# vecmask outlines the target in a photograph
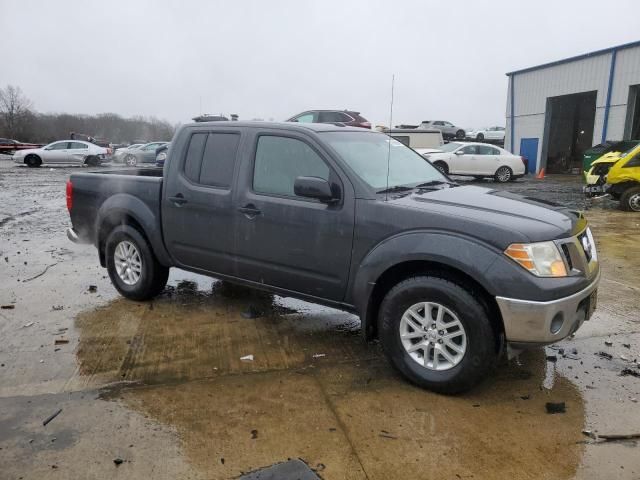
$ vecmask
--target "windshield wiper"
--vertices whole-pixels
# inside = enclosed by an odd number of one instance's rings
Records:
[[[416,187],[414,187],[403,185],[397,185],[388,188],[377,191],[376,193],[380,194],[384,193],[401,192],[412,190]]]
[[[434,187],[440,185],[447,185],[450,187],[460,186],[458,184],[454,182],[437,180],[432,180],[434,181],[431,181],[419,184],[414,187],[419,189],[422,188]]]

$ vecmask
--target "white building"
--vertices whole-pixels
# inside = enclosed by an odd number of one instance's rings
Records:
[[[505,148],[528,159],[530,172],[537,172],[543,167],[547,173],[576,173],[582,163],[582,153],[591,146],[610,140],[640,139],[640,41],[639,41],[508,73],[509,83],[507,100]]]

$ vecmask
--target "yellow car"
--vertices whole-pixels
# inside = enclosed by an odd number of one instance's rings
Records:
[[[606,159],[607,155],[595,161],[586,176],[588,185],[583,188],[586,193],[593,196],[606,193],[615,199],[620,201],[620,205],[623,210],[640,212],[640,144],[632,149],[623,153],[617,158],[613,156]]]

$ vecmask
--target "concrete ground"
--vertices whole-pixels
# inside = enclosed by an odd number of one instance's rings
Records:
[[[599,443],[581,433],[584,429],[606,435],[640,433],[640,378],[620,375],[624,368],[640,373],[636,360],[640,353],[640,216],[617,211],[612,201],[584,202],[577,179],[564,177],[519,181],[505,188],[584,209],[594,229],[603,271],[598,310],[573,339],[505,361],[490,378],[470,393],[449,398],[413,387],[390,369],[377,344],[365,345],[358,333],[359,319],[346,313],[231,286],[174,269],[166,292],[154,302],[138,303],[119,298],[99,264],[94,247],[70,244],[63,233],[68,223],[63,186],[72,168],[27,169],[0,161],[0,336],[0,479],[80,478],[85,479],[227,479],[289,459],[300,458],[323,479],[485,479],[640,478],[640,457],[635,440]],[[551,415],[546,413],[545,402],[565,402],[567,412]],[[42,422],[62,409],[46,426]]]

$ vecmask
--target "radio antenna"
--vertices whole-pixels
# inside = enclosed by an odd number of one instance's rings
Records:
[[[388,196],[390,168],[391,139],[391,137],[389,134],[388,145],[387,167],[386,188],[385,201],[388,201]],[[389,130],[391,130],[393,123],[393,113],[394,91],[394,86],[395,74],[392,75],[391,90],[390,115],[389,120]]]

